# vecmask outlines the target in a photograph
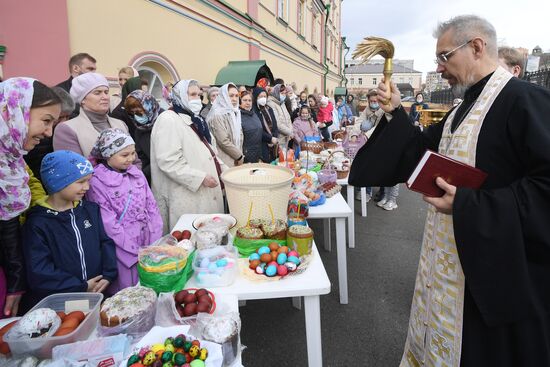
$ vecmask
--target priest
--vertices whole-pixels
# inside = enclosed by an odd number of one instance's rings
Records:
[[[389,89],[382,83],[377,89],[378,98],[385,115],[367,143],[358,153],[352,165],[349,181],[354,187],[389,186],[406,181],[427,148],[480,169],[489,175],[479,190],[453,186],[438,177],[435,183],[446,192],[442,197],[423,197],[429,204],[410,316],[407,338],[401,366],[462,366],[537,367],[550,366],[550,91],[518,79],[498,65],[497,38],[494,26],[478,16],[459,16],[439,25],[433,35],[437,38],[436,55],[437,71],[448,81],[457,96],[463,96],[463,102],[450,111],[441,122],[422,131],[410,123],[400,101],[400,94],[393,83]]]

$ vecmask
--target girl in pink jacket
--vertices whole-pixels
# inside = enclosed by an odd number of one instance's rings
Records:
[[[95,166],[89,189],[86,195],[87,199],[100,205],[103,223],[107,234],[112,238],[116,245],[116,249],[118,272],[118,280],[113,283],[109,290],[112,294],[127,287],[136,285],[138,281],[137,266],[137,257],[140,247],[148,246],[162,236],[163,223],[155,200],[143,172],[133,164],[136,157],[134,140],[125,131],[110,128],[102,131],[91,152],[91,158]]]
[[[321,96],[320,101],[320,105],[319,110],[317,114],[317,120],[320,131],[324,141],[330,141],[330,134],[327,128],[332,125],[333,121],[332,114],[334,108],[333,104],[329,100],[329,98],[325,96]]]

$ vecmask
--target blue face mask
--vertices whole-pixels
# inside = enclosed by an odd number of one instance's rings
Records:
[[[147,124],[149,121],[148,117],[145,115],[136,115],[138,114],[134,115],[134,119],[138,124],[143,125]]]
[[[370,109],[375,111],[379,109],[379,104],[375,102],[376,103],[370,103],[369,105]]]
[[[280,95],[280,101],[281,103],[285,101],[286,97],[286,95]]]

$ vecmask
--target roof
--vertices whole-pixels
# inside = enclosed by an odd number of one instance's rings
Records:
[[[382,74],[384,66],[381,62],[381,64],[364,64],[354,65],[347,67],[344,71],[345,74]],[[403,66],[398,64],[393,64],[393,74],[406,73],[415,73],[422,74],[422,72],[409,68]]]
[[[346,96],[347,94],[347,89],[343,87],[336,87],[334,90],[334,95],[341,95]]]
[[[219,71],[216,77],[215,84],[216,86],[220,86],[230,82],[239,85],[243,85],[251,87],[255,86],[258,80],[263,77],[267,77],[271,83],[274,81],[273,74],[267,65],[265,60],[257,60],[253,61],[231,61]]]
[[[409,90],[414,90],[414,89],[410,83],[397,83],[396,85],[397,87],[400,91]]]

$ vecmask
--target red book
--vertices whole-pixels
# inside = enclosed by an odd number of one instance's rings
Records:
[[[406,183],[407,187],[412,190],[423,194],[430,197],[440,197],[444,195],[444,191],[438,187],[435,181],[437,177],[440,177],[450,184],[459,187],[463,187],[479,189],[487,177],[486,173],[474,167],[442,155],[433,151],[427,150]]]

